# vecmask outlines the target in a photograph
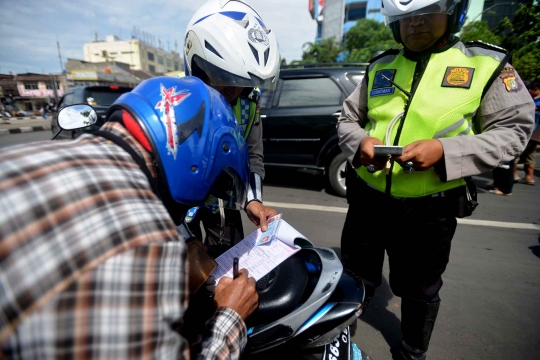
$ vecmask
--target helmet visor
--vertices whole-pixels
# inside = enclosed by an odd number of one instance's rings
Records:
[[[272,76],[269,78],[264,79],[250,73],[249,72],[250,78],[245,78],[226,71],[216,66],[196,55],[193,58],[199,68],[204,71],[209,78],[212,86],[224,86],[247,87],[256,87],[264,89],[275,90],[277,82],[276,76]]]
[[[457,5],[460,1],[443,0],[439,0],[439,1],[422,8],[407,12],[404,6],[403,12],[398,14],[385,16],[385,25],[392,23],[401,19],[409,18],[415,16],[433,14],[443,14],[452,15]],[[401,1],[397,0],[398,5],[403,3]]]

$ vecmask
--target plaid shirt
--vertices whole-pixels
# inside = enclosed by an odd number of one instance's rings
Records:
[[[2,149],[0,168],[0,358],[33,359],[67,359],[190,358],[190,347],[177,331],[187,304],[186,247],[162,203],[151,191],[148,180],[130,156],[121,148],[103,138],[85,135],[74,141],[51,141]],[[222,307],[209,322],[202,342],[192,346],[192,358],[221,359],[238,358],[246,342],[246,328],[238,313]],[[104,128],[122,137],[151,164],[148,154],[118,123],[107,123]]]

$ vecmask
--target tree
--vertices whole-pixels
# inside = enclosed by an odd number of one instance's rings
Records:
[[[532,5],[525,5],[521,4],[515,15],[513,22],[506,18],[501,21],[495,32],[499,35],[503,37],[501,45],[503,47],[513,54],[513,64],[522,78],[532,80],[540,80],[540,5],[536,4]]]
[[[305,43],[303,46],[303,51],[302,60],[298,63],[327,63],[336,62],[338,56],[344,49],[340,42],[336,41],[333,37],[328,39],[324,39],[320,41],[312,43],[312,42]]]
[[[283,66],[287,65],[286,59],[285,58],[281,58],[280,65]]]
[[[347,61],[352,62],[367,62],[379,52],[387,50],[391,48],[398,48],[402,47],[393,38],[391,30],[382,23],[371,19],[361,19],[348,31],[346,42],[346,49],[350,52]]]
[[[460,37],[463,42],[479,40],[496,45],[501,45],[501,38],[490,31],[487,21],[473,21],[466,25],[463,29]]]

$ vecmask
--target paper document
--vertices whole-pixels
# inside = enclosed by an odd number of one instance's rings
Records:
[[[267,231],[263,233],[259,228],[253,232],[240,242],[216,259],[218,267],[212,274],[215,278],[217,283],[221,277],[225,276],[233,278],[233,258],[239,257],[239,269],[245,268],[249,271],[249,275],[257,281],[285,260],[297,252],[304,246],[312,246],[311,242],[304,236],[282,219],[280,214],[273,218]]]

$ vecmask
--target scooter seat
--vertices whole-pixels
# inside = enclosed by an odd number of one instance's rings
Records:
[[[270,323],[290,313],[300,305],[308,282],[308,271],[303,257],[296,253],[258,281],[256,287],[259,297],[259,304],[258,308],[246,321],[247,328],[258,325]]]

